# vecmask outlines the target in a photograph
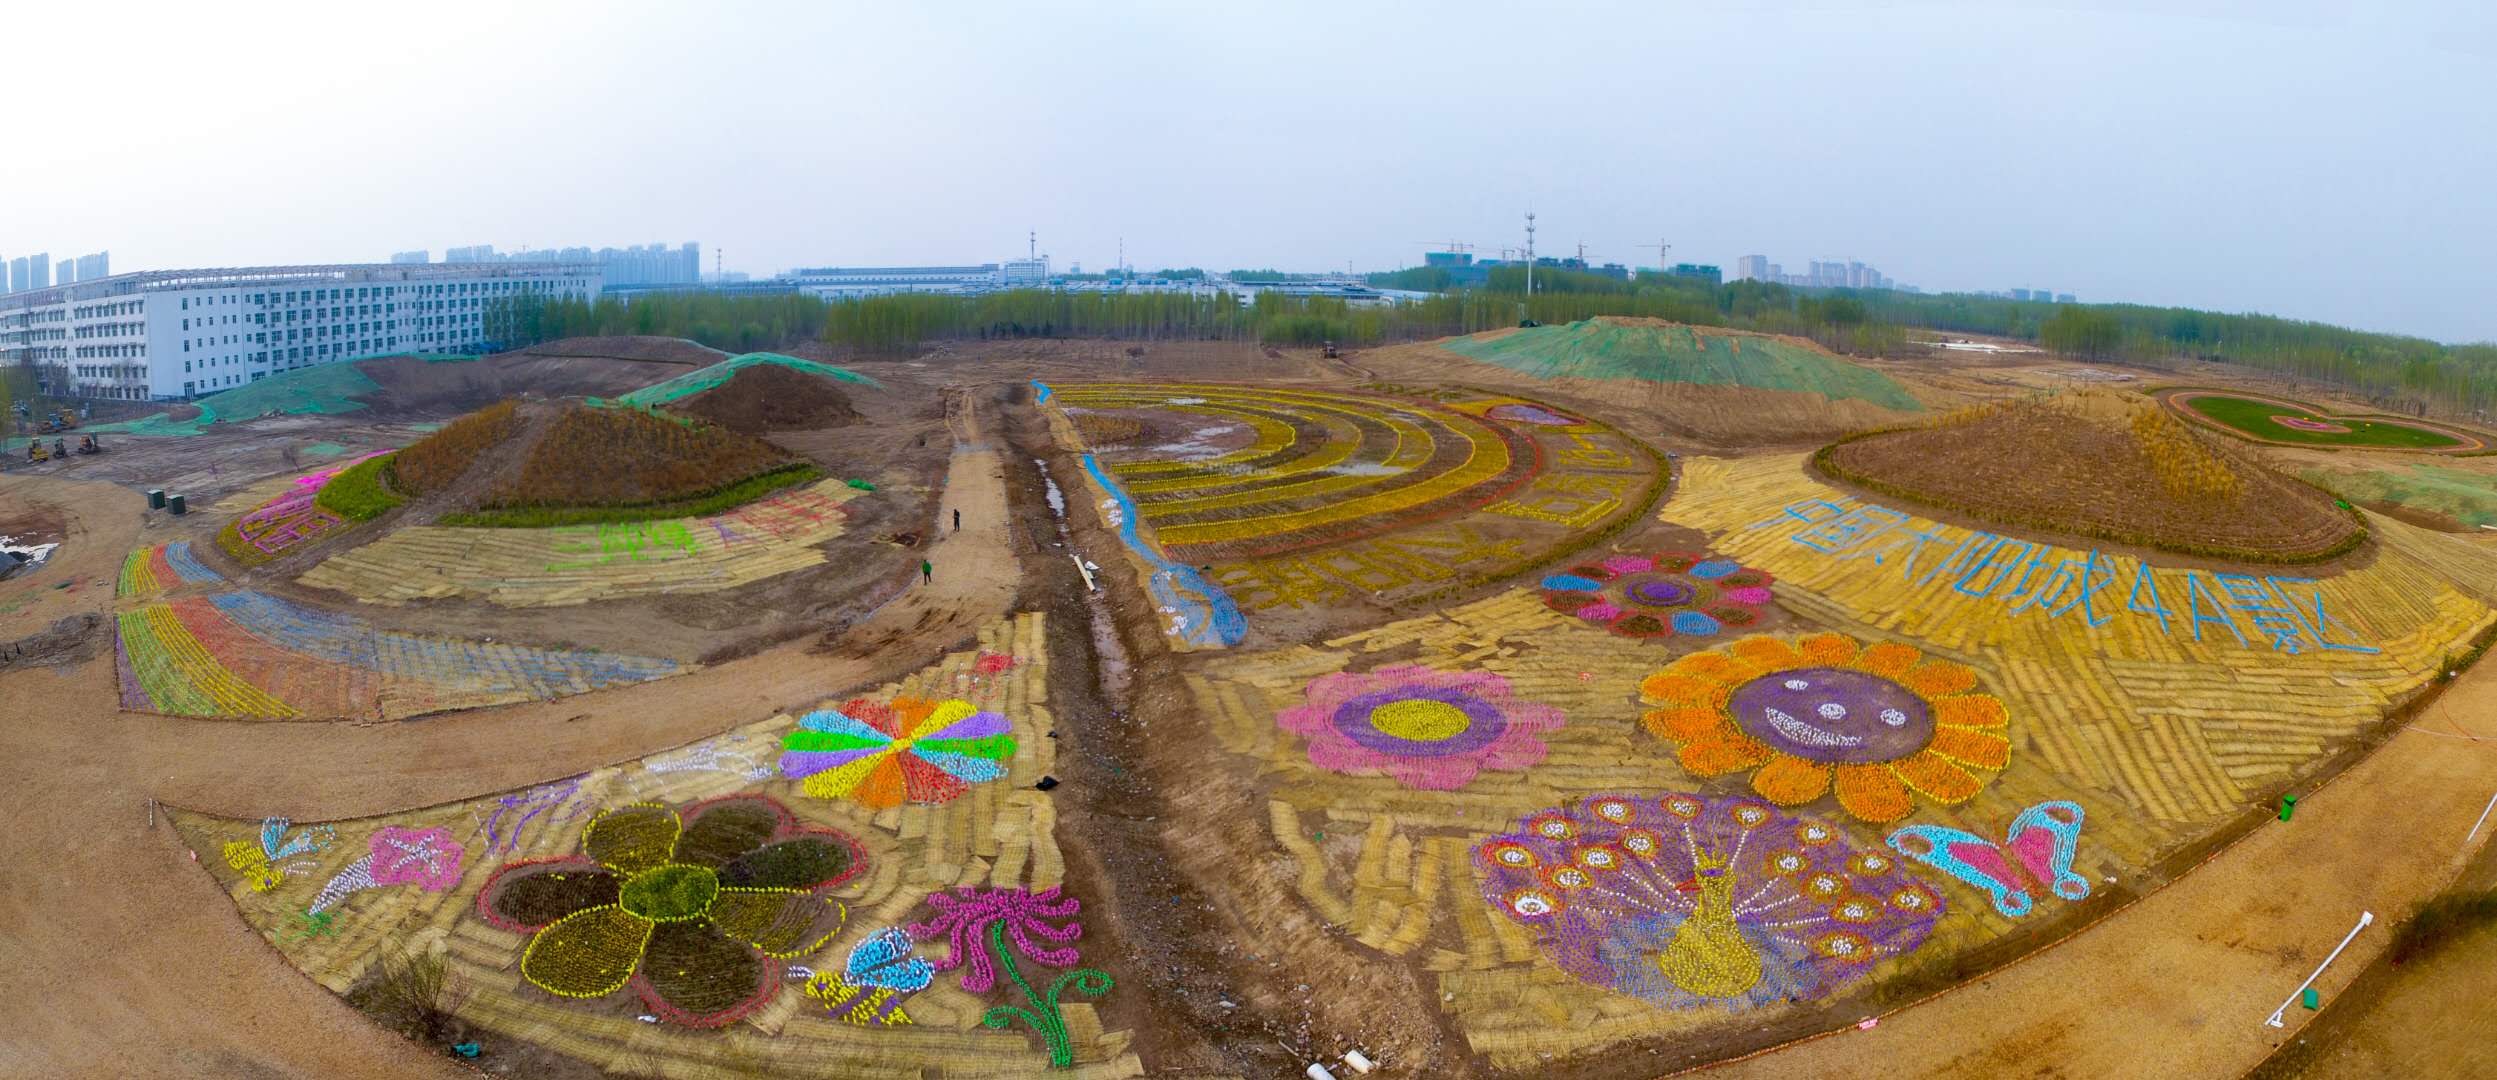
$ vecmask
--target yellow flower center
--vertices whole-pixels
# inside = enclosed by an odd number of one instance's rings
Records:
[[[1467,730],[1473,721],[1465,711],[1447,703],[1433,700],[1408,699],[1386,703],[1372,710],[1368,720],[1375,729],[1390,736],[1415,742],[1433,742],[1451,738]]]

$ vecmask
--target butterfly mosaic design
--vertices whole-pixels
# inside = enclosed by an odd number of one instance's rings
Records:
[[[2090,880],[2072,870],[2084,814],[2079,804],[2068,801],[2047,801],[2029,807],[2015,818],[2000,843],[1958,829],[1928,824],[1906,826],[1890,834],[1888,844],[1903,855],[1989,893],[1997,912],[2014,919],[2029,914],[2043,893],[2075,902],[2090,895]]]
[[[913,951],[914,941],[907,931],[899,927],[890,927],[871,934],[851,949],[841,973],[811,972],[805,993],[828,1008],[830,1015],[859,1026],[901,1026],[913,1023],[902,1007],[902,998],[932,985],[935,975],[933,964]]]
[[[291,820],[281,817],[264,818],[258,844],[245,840],[232,841],[223,846],[223,855],[228,865],[247,880],[254,892],[269,892],[283,882],[288,871],[301,868],[299,864],[291,865],[286,861],[321,851],[335,839],[335,831],[327,826],[315,826],[293,831],[290,838]]]

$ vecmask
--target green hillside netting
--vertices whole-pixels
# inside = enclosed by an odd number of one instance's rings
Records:
[[[2301,475],[2350,499],[2365,502],[2388,502],[2439,513],[2471,526],[2497,525],[2497,477],[2438,465],[2416,464],[2405,467],[2356,472],[2309,470]]]
[[[94,425],[80,430],[97,432],[157,436],[196,436],[218,420],[241,421],[273,412],[289,414],[334,414],[358,411],[368,406],[357,397],[380,392],[380,386],[347,361],[286,372],[196,400],[201,415],[188,420],[174,420],[165,412],[131,421]]]
[[[1725,333],[1701,333],[1687,326],[1622,324],[1599,318],[1558,325],[1522,329],[1499,336],[1458,338],[1440,346],[1453,352],[1541,378],[1570,377],[1735,386],[1814,393],[1833,399],[1855,399],[1902,411],[1920,411],[1923,407],[1899,384],[1883,374],[1836,357],[1773,338]]]
[[[611,399],[589,398],[588,403],[595,406],[648,408],[666,404],[716,388],[745,368],[759,364],[776,364],[811,374],[881,389],[881,385],[871,378],[837,366],[776,353],[758,352],[739,355],[662,382]]]

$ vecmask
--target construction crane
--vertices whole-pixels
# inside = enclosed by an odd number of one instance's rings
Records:
[[[1643,250],[1652,248],[1658,250],[1658,270],[1663,271],[1670,270],[1670,265],[1667,256],[1672,246],[1669,242],[1660,239],[1659,243],[1651,245],[1647,244],[1635,245]]]
[[[1475,250],[1476,245],[1451,240],[1449,241],[1414,241],[1413,243],[1424,246],[1433,251],[1457,253],[1467,253]]]

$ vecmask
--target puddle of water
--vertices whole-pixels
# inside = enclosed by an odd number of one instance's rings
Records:
[[[1044,480],[1046,490],[1045,497],[1054,517],[1063,520],[1065,516],[1065,500],[1061,490],[1048,470],[1046,462],[1039,458],[1033,458],[1034,463],[1039,469]],[[1065,527],[1061,524],[1061,532]]]

